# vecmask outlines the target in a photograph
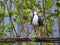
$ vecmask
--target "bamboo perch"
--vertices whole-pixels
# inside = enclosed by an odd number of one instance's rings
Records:
[[[32,39],[28,38],[0,38],[0,43],[8,43],[12,42],[10,43],[21,42],[27,42],[34,41]],[[51,38],[53,37],[47,38],[49,37],[45,37],[41,38],[35,38],[34,42],[47,42],[56,43],[60,43],[60,38],[59,37]]]

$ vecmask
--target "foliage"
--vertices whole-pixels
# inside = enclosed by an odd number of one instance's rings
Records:
[[[5,4],[5,2],[0,1],[0,5],[3,7]]]
[[[60,6],[60,1],[57,1],[56,4],[59,8]]]
[[[0,37],[2,37],[4,36],[8,38],[10,38],[10,34],[9,33],[13,32],[13,35],[14,37],[17,37],[17,36],[15,32],[17,31],[17,34],[19,34],[19,37],[21,34],[18,33],[18,32],[23,33],[23,31],[21,31],[21,29],[20,29],[20,25],[21,27],[24,27],[25,24],[26,24],[26,22],[28,22],[28,20],[30,20],[29,15],[30,15],[30,11],[32,10],[33,11],[35,10],[34,6],[39,9],[41,9],[41,5],[39,3],[36,2],[36,0],[25,0],[23,1],[23,0],[14,0],[14,1],[10,2],[10,4],[8,4],[9,0],[6,0],[6,2],[5,1],[0,1],[0,6],[1,8],[0,8]],[[46,16],[47,31],[48,30],[48,33],[50,37],[50,35],[52,35],[52,32],[56,32],[56,30],[54,30],[51,32],[51,28],[54,25],[54,20],[51,19],[51,16],[52,18],[57,18],[59,15],[60,14],[60,11],[59,10],[55,10],[55,13],[50,13],[50,14],[48,14],[48,16]],[[49,12],[50,9],[52,8],[53,5],[53,1],[52,0],[46,0],[46,2],[45,2],[45,7],[44,8],[45,8],[45,11],[48,11]],[[8,19],[6,23],[9,21],[9,24],[6,24],[4,22],[5,21],[5,18],[9,18],[9,20]],[[57,6],[60,7],[60,3],[58,2],[56,4]],[[28,31],[25,31],[26,35],[29,33]],[[32,45],[32,42],[29,42],[29,45]],[[19,25],[16,28],[15,25]],[[26,26],[25,27],[27,27],[26,30],[28,30],[28,27]],[[3,45],[8,45],[8,44],[3,44]],[[39,14],[39,15],[42,15],[42,14]],[[22,24],[23,26],[21,26]],[[2,45],[2,43],[0,45]],[[47,45],[49,44],[47,43]],[[49,45],[51,45],[50,43]],[[26,36],[29,37],[29,36]],[[12,5],[14,5],[12,6]],[[6,10],[8,10],[6,11]],[[14,17],[14,16],[16,16]],[[1,25],[3,25],[1,26]],[[17,28],[18,27],[18,29]],[[24,28],[23,29],[24,30]],[[14,32],[14,31],[16,31]],[[14,8],[14,9],[13,8]],[[5,12],[4,11],[5,11]],[[6,14],[7,13],[7,14]],[[5,16],[5,17],[4,17]],[[29,21],[30,22],[30,21]],[[23,34],[22,34],[23,35]],[[33,37],[34,38],[34,37]],[[34,43],[35,44],[35,43]],[[13,44],[12,45],[13,45]]]
[[[49,11],[51,9],[53,5],[53,1],[51,0],[46,0],[45,9]]]
[[[0,9],[0,21],[4,20],[3,19],[4,10],[2,9]]]

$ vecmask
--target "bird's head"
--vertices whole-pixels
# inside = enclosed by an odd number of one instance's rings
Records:
[[[39,12],[40,14],[41,10],[36,10],[38,11],[34,11],[34,15],[38,15]]]
[[[37,15],[39,13],[36,11],[34,11],[34,15]]]

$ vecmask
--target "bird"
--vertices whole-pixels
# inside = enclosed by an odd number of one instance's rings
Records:
[[[43,18],[44,17],[38,16],[38,13],[41,11],[34,11],[33,15],[31,19],[31,24],[35,27],[43,26],[44,25],[43,22],[44,21]]]
[[[37,36],[39,31],[39,27],[42,26],[43,27],[44,26],[43,21],[44,23],[44,19],[43,16],[38,16],[38,13],[42,12],[40,11],[35,11],[34,10],[33,15],[31,18],[31,23],[34,29],[35,33],[35,37],[32,38],[35,38],[39,36]],[[38,29],[38,30],[37,31],[37,29]]]

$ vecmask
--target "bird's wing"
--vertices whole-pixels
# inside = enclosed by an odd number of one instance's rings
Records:
[[[43,25],[43,21],[39,15],[38,17],[38,22],[39,26]]]
[[[31,25],[34,17],[34,13],[33,16],[31,18]]]

